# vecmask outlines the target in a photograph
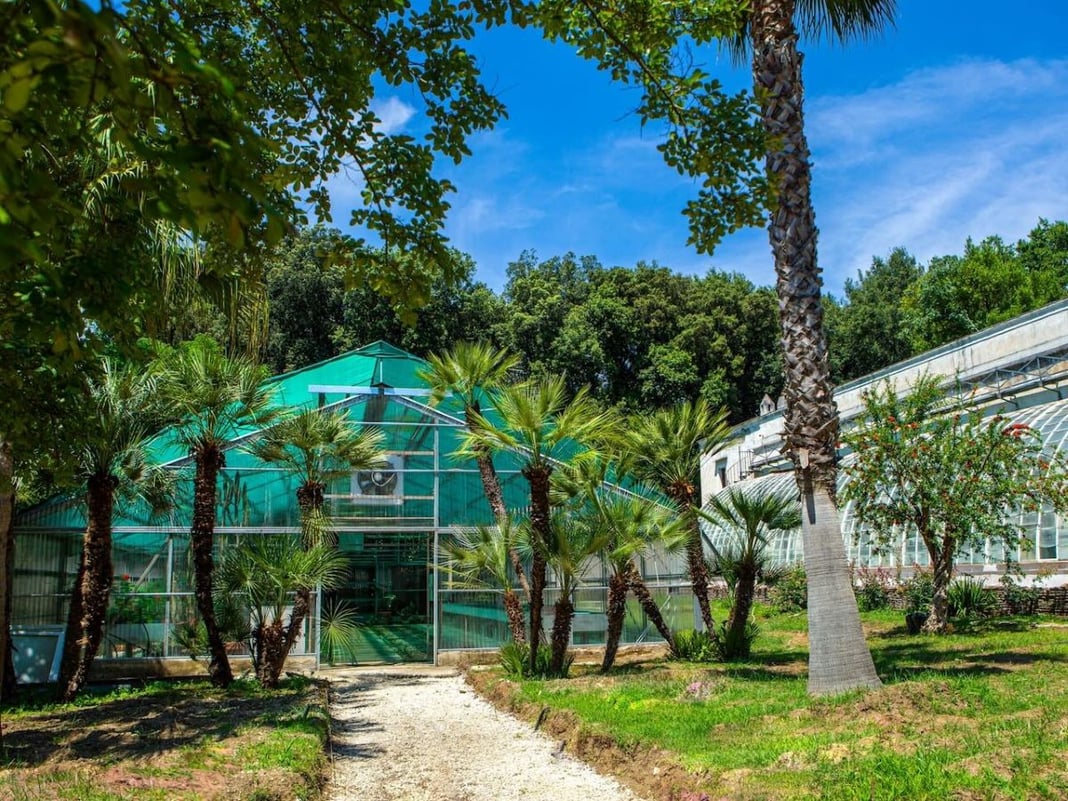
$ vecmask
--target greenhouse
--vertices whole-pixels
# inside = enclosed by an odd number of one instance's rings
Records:
[[[1007,554],[1001,541],[989,540],[982,546],[957,558],[957,565],[967,566],[970,572],[1003,573],[1007,558],[1018,564],[1028,573],[1064,573],[1068,560],[1068,522],[1049,505],[1039,510],[1017,513],[1016,526],[1021,536],[1020,547]],[[854,515],[853,505],[850,501],[842,506],[842,533],[850,562],[860,567],[880,567],[909,570],[915,565],[928,566],[930,559],[923,542],[913,530],[903,528],[896,537],[897,547],[879,550]],[[1017,423],[1027,425],[1040,433],[1043,442],[1049,450],[1068,450],[1068,397],[1014,410],[1003,404],[993,404],[987,412],[1000,414],[1006,418],[1006,424]],[[775,564],[787,564],[800,561],[803,557],[800,532],[785,533],[778,532],[770,539],[769,546]],[[751,478],[738,485],[755,492],[795,492],[795,479],[792,471],[782,471]],[[718,545],[729,537],[727,533],[706,525],[706,533],[712,543]],[[840,495],[848,478],[841,470],[837,479]],[[855,455],[846,452],[841,460],[844,466],[850,465]]]
[[[291,656],[301,663],[439,661],[461,651],[499,646],[508,636],[499,591],[456,587],[440,568],[441,543],[465,528],[492,522],[475,462],[454,456],[464,431],[463,408],[450,397],[432,407],[426,382],[418,375],[426,362],[381,341],[315,365],[268,380],[279,408],[321,407],[345,410],[352,421],[383,431],[388,468],[353,472],[327,489],[326,510],[348,567],[342,587],[315,595],[316,611]],[[144,508],[116,509],[113,555],[115,580],[98,667],[107,675],[202,671],[205,661],[194,662],[196,624],[189,539],[192,459],[169,442],[166,431],[154,447],[154,460],[177,473],[183,500],[163,519],[153,519]],[[17,550],[12,619],[23,678],[39,680],[55,666],[86,523],[84,506],[80,498],[58,497],[25,511],[16,521]],[[215,542],[217,557],[247,538],[273,534],[300,535],[295,476],[283,468],[260,462],[245,449],[259,432],[242,430],[228,445],[219,482]],[[641,568],[668,617],[693,627],[693,605],[681,561],[673,557],[649,557]],[[605,637],[606,579],[595,569],[577,593],[574,645],[598,645]],[[508,507],[522,510],[528,503],[528,488],[516,456],[507,454],[494,458]],[[340,608],[356,615],[357,633],[352,646],[336,653],[321,633]],[[657,635],[636,604],[628,613],[623,642],[655,640]],[[235,657],[247,653],[242,642],[229,644]]]

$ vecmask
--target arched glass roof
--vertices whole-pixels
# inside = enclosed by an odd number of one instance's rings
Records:
[[[846,503],[841,510],[842,536],[851,562],[864,567],[926,565],[929,560],[925,547],[915,532],[902,528],[897,546],[890,551],[876,549],[858,523],[853,511],[853,503]],[[1026,562],[1068,560],[1068,521],[1048,507],[1034,512],[1019,512],[1017,522],[1020,532],[1030,542],[1012,556],[1015,561]],[[1068,452],[1068,397],[1051,402],[1017,410],[991,408],[990,413],[999,413],[1014,423],[1023,423],[1039,431],[1047,450]],[[769,543],[774,563],[781,564],[799,561],[803,558],[800,531],[789,534],[775,535]],[[746,481],[742,486],[757,492],[796,492],[793,472],[777,472]],[[958,564],[996,564],[1005,562],[1005,552],[999,543],[989,541],[984,548],[958,558]],[[706,522],[702,526],[707,540],[718,548],[730,541],[730,534]],[[848,477],[840,470],[838,478],[838,489],[841,494]],[[850,453],[842,457],[842,465],[849,465],[855,456]]]

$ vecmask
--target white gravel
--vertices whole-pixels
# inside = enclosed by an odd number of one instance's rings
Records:
[[[458,676],[422,675],[396,675],[356,672],[332,676],[333,777],[326,795],[332,801],[499,801],[506,798],[527,801],[641,801],[613,779],[602,777],[585,764],[559,752],[559,744],[481,699]]]

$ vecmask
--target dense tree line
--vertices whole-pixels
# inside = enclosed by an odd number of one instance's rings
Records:
[[[874,258],[871,268],[845,283],[845,298],[828,303],[828,325],[831,348],[832,374],[839,384],[1068,296],[1068,222],[1040,220],[1027,237],[1012,245],[993,235],[976,243],[969,238],[961,255],[938,256],[923,266],[903,248],[894,249],[887,258]]]
[[[556,256],[543,260],[529,250],[508,266],[506,284],[499,294],[475,279],[472,259],[453,250],[449,270],[458,280],[433,282],[426,304],[405,319],[370,284],[348,285],[344,265],[331,260],[331,232],[309,228],[283,242],[266,263],[269,324],[263,359],[273,372],[287,372],[381,338],[421,356],[446,350],[459,340],[483,340],[521,356],[521,371],[532,376],[563,375],[572,393],[585,385],[600,402],[632,411],[650,410],[701,397],[715,407],[726,406],[735,422],[754,415],[764,393],[777,398],[783,387],[774,290],[756,285],[740,275],[712,270],[703,276],[684,275],[654,263],[606,267],[594,257]],[[1068,295],[1068,223],[1041,220],[1027,237],[1012,245],[995,236],[966,243],[962,254],[936,257],[925,266],[903,248],[873,259],[871,268],[846,281],[844,297],[826,301],[832,366],[835,382],[847,381]],[[184,336],[199,328],[225,338],[224,322],[202,316],[179,327]]]

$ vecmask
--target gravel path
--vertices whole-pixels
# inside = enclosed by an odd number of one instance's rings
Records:
[[[406,676],[372,673],[353,673],[343,676],[332,676],[333,778],[327,791],[329,801],[498,801],[505,798],[527,801],[589,801],[593,799],[641,801],[616,781],[597,774],[587,765],[557,752],[558,744],[478,697],[458,676],[413,675]]]

